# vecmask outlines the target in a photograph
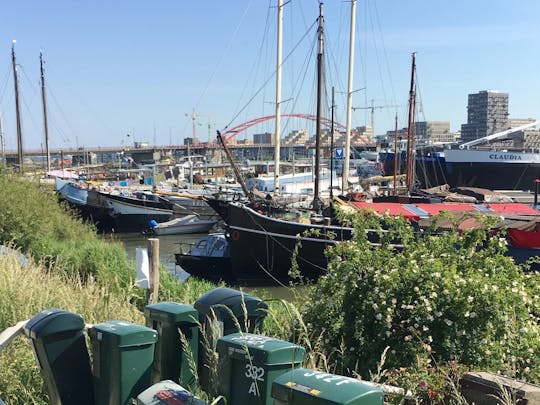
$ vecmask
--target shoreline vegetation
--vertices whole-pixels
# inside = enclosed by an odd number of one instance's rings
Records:
[[[368,213],[343,215],[356,229],[355,238],[328,251],[330,262],[329,274],[290,301],[271,301],[262,332],[266,335],[300,344],[307,349],[305,367],[397,386],[410,392],[416,403],[466,403],[459,393],[458,380],[466,370],[489,371],[535,383],[540,383],[540,276],[526,271],[504,255],[505,239],[482,228],[466,232],[417,232],[403,218],[377,217]],[[59,308],[79,314],[90,324],[117,319],[144,325],[145,290],[135,287],[135,264],[129,261],[120,243],[97,236],[94,226],[82,222],[65,205],[59,204],[53,190],[35,180],[0,172],[0,184],[3,194],[0,204],[0,243],[18,250],[31,260],[23,267],[15,255],[0,255],[0,331],[47,308]],[[10,404],[48,404],[48,398],[28,340],[19,336],[0,353],[0,398]],[[194,279],[179,283],[162,265],[160,272],[159,301],[173,301],[191,304],[216,285]],[[381,246],[375,249],[368,244],[364,232],[367,228],[381,230]],[[405,247],[397,252],[391,247],[398,238]],[[402,404],[402,397],[386,400]],[[201,391],[197,395],[212,400]]]

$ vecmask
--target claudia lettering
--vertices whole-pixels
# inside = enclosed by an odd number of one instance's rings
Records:
[[[522,158],[520,155],[514,154],[496,154],[494,153],[489,155],[489,158],[493,160],[522,160]]]

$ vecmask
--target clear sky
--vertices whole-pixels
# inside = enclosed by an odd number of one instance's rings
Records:
[[[0,18],[0,104],[7,149],[16,149],[15,110],[11,56],[12,40],[16,39],[15,48],[19,70],[24,149],[39,149],[44,142],[43,121],[40,90],[39,51],[44,52],[50,139],[51,148],[91,146],[121,146],[137,140],[160,145],[181,143],[184,137],[192,136],[192,121],[189,115],[195,108],[197,136],[204,140],[217,129],[274,113],[275,92],[276,0],[181,0],[131,1],[19,0],[2,3]],[[536,0],[409,0],[357,0],[357,14],[353,103],[354,107],[366,107],[374,99],[376,134],[393,129],[393,117],[397,112],[400,127],[406,126],[406,109],[410,76],[411,52],[417,52],[417,79],[420,106],[417,119],[450,121],[453,132],[466,122],[467,95],[481,90],[497,90],[509,93],[510,118],[540,117],[539,98],[540,1]],[[290,0],[284,11],[283,56],[290,55],[283,64],[283,113],[315,113],[314,55],[311,50],[315,37],[314,23],[318,13],[318,0]],[[327,88],[336,87],[336,119],[345,123],[350,3],[342,0],[328,0],[324,3],[327,43]],[[369,124],[369,110],[359,108],[353,114],[353,126]],[[313,125],[293,120],[285,120],[283,132]],[[256,131],[273,131],[273,123],[268,122]]]

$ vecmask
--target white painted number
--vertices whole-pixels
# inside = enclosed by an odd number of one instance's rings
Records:
[[[264,368],[255,366],[254,365],[246,364],[246,369],[245,376],[248,378],[258,381],[264,381],[264,376],[265,372]]]
[[[249,379],[255,380],[251,384],[247,393],[259,397],[260,395],[257,382],[258,381],[264,382],[264,378],[265,372],[264,368],[249,364],[246,364],[246,369],[245,376]]]

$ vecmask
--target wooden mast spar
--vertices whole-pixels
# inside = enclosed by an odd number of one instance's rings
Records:
[[[407,158],[406,181],[407,189],[410,194],[414,185],[414,158],[415,160],[414,151],[414,117],[416,97],[415,94],[415,59],[416,53],[412,53],[412,61],[411,76],[409,98],[408,126],[407,135],[407,153],[406,160]]]
[[[22,174],[23,170],[23,155],[22,134],[22,130],[20,114],[20,106],[19,95],[18,80],[16,59],[14,46],[17,41],[13,40],[12,45],[12,64],[14,80],[15,99],[16,115],[17,134],[18,150],[18,158],[19,170]]]

